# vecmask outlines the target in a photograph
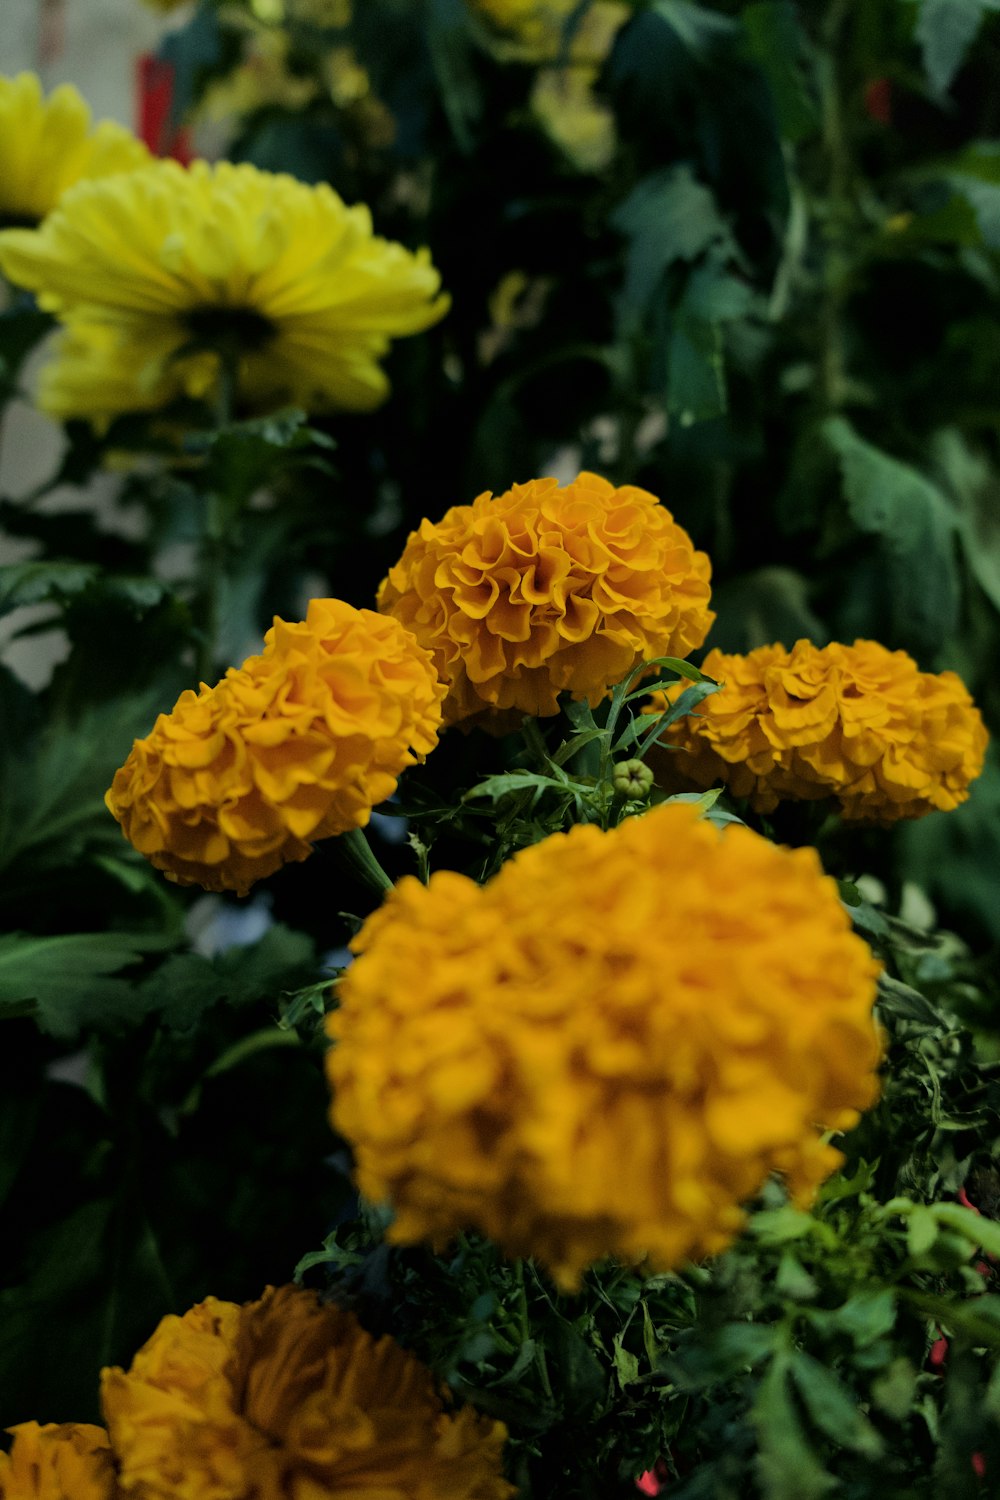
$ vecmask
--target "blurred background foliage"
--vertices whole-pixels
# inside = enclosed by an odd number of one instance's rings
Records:
[[[201,0],[161,48],[175,72],[175,109],[206,149],[320,182],[371,206],[378,233],[431,251],[453,303],[445,321],[390,353],[391,399],[375,414],[314,420],[292,413],[213,428],[196,405],[115,422],[105,435],[71,422],[57,473],[33,495],[0,498],[0,526],[24,544],[26,560],[0,569],[8,641],[58,631],[60,663],[36,692],[1,662],[0,1013],[8,1019],[0,1062],[0,1421],[90,1419],[98,1366],[127,1359],[158,1317],[210,1293],[240,1299],[284,1278],[343,1210],[345,1227],[316,1262],[369,1308],[406,1282],[415,1343],[482,1401],[540,1367],[525,1335],[506,1364],[491,1343],[442,1348],[430,1314],[458,1295],[529,1298],[544,1325],[547,1292],[507,1286],[481,1246],[464,1249],[448,1283],[396,1256],[370,1266],[352,1225],[343,1154],[327,1130],[314,999],[365,903],[328,849],[282,872],[249,905],[169,888],[122,840],[101,798],[130,744],[195,676],[206,627],[196,558],[214,518],[219,672],[256,648],[274,613],[297,619],[310,595],[333,594],[365,606],[419,519],[536,475],[591,469],[654,491],[713,559],[718,620],[708,644],[739,651],[772,641],[873,638],[911,652],[925,669],[957,669],[1000,734],[1000,0],[717,0],[551,0]],[[894,1046],[937,1069],[909,1074],[877,1118],[903,1154],[859,1135],[850,1188],[819,1207],[823,1232],[771,1217],[709,1284],[652,1286],[643,1296],[680,1347],[664,1353],[636,1291],[597,1287],[606,1312],[562,1310],[550,1329],[572,1411],[543,1408],[570,1448],[600,1415],[598,1467],[570,1490],[520,1431],[522,1475],[539,1493],[598,1494],[669,1453],[679,1496],[741,1496],[756,1430],[784,1431],[754,1462],[772,1499],[825,1493],[836,1425],[875,1389],[873,1424],[850,1427],[836,1480],[852,1495],[925,1493],[873,1461],[886,1450],[927,1452],[927,1493],[964,1494],[977,1404],[999,1401],[979,1349],[1000,1346],[999,1324],[962,1327],[947,1379],[922,1365],[928,1306],[973,1273],[942,1223],[889,1222],[873,1195],[953,1193],[976,1170],[984,1202],[994,1190],[996,999],[987,979],[1000,935],[1000,769],[994,756],[964,809],[826,851],[837,872],[907,898],[909,923],[894,927],[851,886],[844,889],[891,964]],[[431,807],[511,762],[512,744],[452,733],[405,791],[412,809]],[[15,295],[0,316],[0,382],[6,396],[49,320]],[[415,868],[397,820],[377,819],[372,841],[392,874]],[[95,513],[76,500],[103,470],[118,475],[114,499]],[[750,1310],[773,1330],[753,1347],[726,1331]],[[467,842],[446,836],[433,861],[474,867]],[[596,1350],[616,1370],[613,1410],[595,1388]],[[890,1298],[842,1315],[866,1276]],[[838,1364],[847,1387],[825,1385],[807,1351]],[[683,1341],[697,1316],[716,1329],[701,1351]],[[780,1339],[801,1314],[810,1330],[797,1355]],[[955,939],[931,940],[926,895]],[[684,1411],[699,1412],[698,1440],[684,1438]],[[906,1346],[886,1340],[899,1306]]]

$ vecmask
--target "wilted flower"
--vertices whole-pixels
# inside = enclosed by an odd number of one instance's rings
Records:
[[[537,1256],[563,1288],[574,1289],[587,1265],[609,1255],[663,1269],[721,1250],[741,1228],[744,1204],[774,1168],[783,1173],[796,1201],[807,1199],[842,1158],[823,1133],[848,1129],[876,1098],[880,1040],[871,1015],[878,967],[865,943],[852,932],[834,882],[823,875],[814,849],[781,849],[741,825],[721,833],[689,804],[666,804],[607,833],[581,825],[520,852],[484,888],[452,871],[400,882],[351,945],[358,956],[338,985],[338,1008],[329,1020],[333,1124],[355,1147],[358,1187],[367,1198],[393,1206],[390,1240],[444,1245],[459,1229],[477,1228],[513,1254]]]
[[[40,1425],[36,1422],[27,1422],[8,1429],[14,1440],[9,1454],[0,1453],[0,1500],[115,1500],[117,1492],[115,1467],[106,1431],[98,1426],[72,1423]]]
[[[922,673],[908,655],[865,640],[819,648],[802,639],[789,651],[779,645],[761,647],[744,656],[709,652],[702,670],[726,685],[699,705],[698,713],[681,719],[666,732],[663,743],[677,747],[653,757],[663,784],[677,784],[679,779],[705,788],[721,780],[736,796],[748,798],[756,811],[769,812],[782,800],[833,798],[845,818],[884,823],[954,808],[967,799],[970,785],[982,768],[988,737],[980,714],[960,679],[953,672]],[[678,695],[672,688],[653,697],[649,712],[658,712]]]
[[[267,1290],[259,1301],[242,1306],[209,1298],[180,1317],[166,1316],[126,1371],[116,1368],[103,1371],[102,1402],[126,1493],[148,1500],[252,1500],[281,1496],[386,1500],[508,1500],[514,1490],[500,1474],[505,1427],[465,1407],[455,1412],[427,1369],[389,1338],[373,1339],[349,1312],[321,1304],[314,1293],[289,1286]]]
[[[131,843],[172,881],[245,894],[251,885],[288,862],[307,858],[313,841],[366,825],[372,808],[393,794],[400,771],[428,753],[436,745],[443,691],[427,655],[396,621],[336,600],[313,599],[305,621],[293,624],[277,619],[265,638],[263,653],[230,670],[218,685],[184,692],[169,715],[160,715],[150,735],[136,741],[125,765],[117,772],[105,801]]]
[[[433,655],[439,675],[449,684],[444,717],[453,722],[505,710],[540,716],[556,714],[560,691],[594,705],[638,663],[660,655],[685,656],[703,642],[712,622],[709,560],[652,494],[633,486],[616,487],[596,475],[585,473],[562,489],[554,478],[518,484],[496,498],[485,492],[470,505],[452,507],[437,524],[424,519],[380,588],[378,608],[400,620]]]
[[[33,226],[50,212],[67,188],[84,178],[100,178],[139,167],[152,160],[145,146],[121,126],[108,120],[93,126],[89,107],[75,88],[63,83],[44,99],[38,75],[25,72],[12,78],[0,76],[0,226],[15,224]]]
[[[238,397],[250,407],[267,411],[291,401],[313,411],[334,407],[363,411],[381,404],[390,388],[379,363],[393,338],[419,332],[441,319],[449,306],[426,250],[415,252],[375,236],[366,206],[348,207],[327,184],[312,186],[244,164],[194,162],[190,168],[162,160],[139,172],[76,185],[37,232],[10,230],[0,235],[0,265],[10,279],[37,292],[40,304],[57,315],[70,331],[56,358],[65,366],[84,347],[90,363],[87,375],[55,375],[49,385],[76,392],[76,417],[106,417],[109,400],[102,373],[112,385],[120,362],[137,373],[128,409],[153,409],[182,394],[206,398],[216,389],[223,355],[234,365]]]

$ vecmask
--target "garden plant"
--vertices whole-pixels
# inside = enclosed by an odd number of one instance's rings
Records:
[[[1000,1494],[1000,765],[1000,2],[964,0],[152,0],[192,161],[157,158],[122,126],[96,121],[75,88],[0,76],[0,402],[38,407],[60,434],[53,473],[29,492],[0,496],[0,913],[0,1500],[821,1500],[950,1500]]]

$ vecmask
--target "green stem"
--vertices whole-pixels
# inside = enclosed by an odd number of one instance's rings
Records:
[[[211,491],[205,495],[204,526],[201,539],[195,612],[199,635],[196,664],[198,682],[212,683],[216,676],[220,620],[220,586],[227,572],[228,550],[228,532],[231,520],[221,496]],[[216,425],[220,431],[230,425],[234,415],[237,395],[239,354],[237,349],[224,347],[219,350],[219,371],[216,398]]]
[[[825,267],[823,301],[820,316],[820,342],[819,373],[824,406],[834,412],[843,404],[846,376],[844,313],[848,295],[851,266],[850,247],[855,217],[851,194],[851,157],[838,66],[843,50],[843,35],[850,13],[850,0],[831,0],[822,27],[821,48],[817,61],[817,78],[821,103],[823,140],[828,166],[827,193],[827,251]]]
[[[362,830],[354,829],[339,836],[331,846],[343,863],[360,881],[367,888],[380,895],[392,890],[393,883],[375,857]]]

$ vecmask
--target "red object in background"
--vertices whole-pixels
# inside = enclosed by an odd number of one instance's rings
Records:
[[[656,1497],[665,1491],[669,1477],[669,1472],[666,1465],[662,1459],[658,1459],[652,1470],[646,1471],[635,1480],[635,1487],[641,1494]]]
[[[880,77],[870,80],[865,87],[863,95],[864,109],[871,120],[883,126],[889,126],[892,122],[892,86],[889,78]]]
[[[137,134],[151,151],[160,157],[170,157],[187,166],[193,156],[189,133],[186,129],[173,131],[170,124],[174,85],[174,70],[170,64],[162,61],[149,52],[138,56],[136,67]]]

